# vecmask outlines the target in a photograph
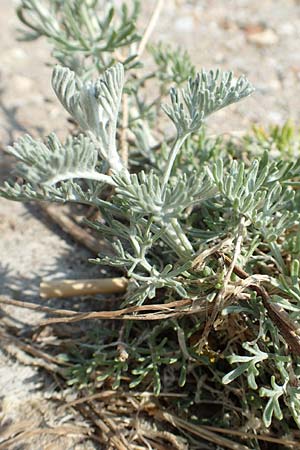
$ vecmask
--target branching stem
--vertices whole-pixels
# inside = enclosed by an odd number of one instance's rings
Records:
[[[213,310],[211,315],[207,321],[203,332],[201,340],[199,344],[200,349],[204,347],[207,343],[208,336],[220,310],[226,293],[227,286],[230,280],[231,276],[233,272],[238,258],[241,252],[241,246],[243,237],[243,233],[245,225],[245,217],[242,215],[239,225],[237,233],[235,247],[233,257],[225,276],[223,282],[223,286],[216,297]]]

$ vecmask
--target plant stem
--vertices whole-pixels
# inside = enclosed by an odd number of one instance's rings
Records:
[[[149,22],[142,38],[140,42],[139,47],[137,53],[139,59],[142,55],[146,47],[150,37],[158,20],[161,10],[163,6],[163,0],[157,0],[155,7]]]
[[[122,116],[122,126],[120,136],[121,158],[125,168],[129,167],[128,166],[128,143],[127,139],[128,121],[129,116],[128,105],[128,95],[127,93],[123,93]]]
[[[162,190],[164,196],[166,189],[171,173],[177,154],[183,144],[188,136],[188,134],[184,134],[186,135],[180,136],[178,135],[176,139],[170,152],[169,158],[162,181]]]
[[[281,254],[277,243],[275,242],[270,242],[269,245],[271,252],[274,258],[274,260],[279,271],[286,275],[288,275],[288,273],[283,259]]]
[[[59,182],[71,179],[76,179],[74,178],[82,179],[86,179],[93,180],[108,184],[114,186],[115,186],[115,182],[112,180],[111,176],[103,174],[96,172],[90,172],[86,171],[86,172],[82,171],[84,172],[72,173],[60,175],[59,174],[46,181],[45,185],[50,186],[54,185]]]

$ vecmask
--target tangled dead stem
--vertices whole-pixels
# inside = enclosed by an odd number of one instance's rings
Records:
[[[41,446],[45,448],[178,449],[240,449],[299,448],[300,405],[299,380],[300,337],[298,332],[299,284],[299,161],[299,130],[290,123],[265,130],[257,126],[248,134],[206,138],[205,130],[195,135],[209,114],[250,94],[253,89],[244,77],[234,81],[230,73],[202,72],[198,75],[187,53],[161,44],[148,47],[158,70],[139,79],[135,74],[162,9],[163,1],[154,2],[150,17],[141,36],[137,33],[138,2],[128,2],[133,9],[117,9],[117,20],[108,8],[102,22],[95,22],[90,13],[98,2],[53,2],[52,16],[34,0],[23,0],[18,11],[19,18],[30,31],[30,39],[44,36],[50,39],[54,58],[65,66],[54,70],[53,87],[63,106],[86,133],[85,138],[73,128],[71,137],[63,145],[53,133],[45,146],[27,136],[17,142],[9,151],[21,160],[18,183],[1,190],[2,196],[15,199],[78,200],[93,206],[61,207],[42,206],[43,214],[96,256],[105,253],[106,257],[94,259],[94,263],[113,265],[130,278],[127,295],[107,299],[86,297],[84,302],[64,303],[59,310],[53,300],[48,307],[24,300],[22,287],[17,299],[2,294],[1,340],[3,352],[23,365],[42,369],[46,405],[53,405],[57,420],[46,418],[43,395],[37,397],[31,409],[45,412],[12,423],[4,419],[7,406],[4,401],[0,449]],[[291,32],[287,27],[278,27],[278,35],[264,24],[240,23],[238,7],[236,20],[222,19],[220,24],[229,36],[239,26],[250,44],[263,50]],[[155,129],[155,118],[165,124],[158,107],[165,98],[172,82],[171,105],[163,108],[177,129],[177,138]],[[15,318],[15,307],[42,313],[30,325]],[[158,97],[149,101],[145,95],[148,81],[156,77],[160,84]],[[200,10],[196,2],[178,2],[177,8],[182,8],[196,21]],[[81,222],[83,216],[88,218],[90,226],[107,235],[115,234],[114,248]],[[94,70],[103,77],[98,84],[84,84]],[[25,127],[15,119],[14,112],[2,107],[3,111],[23,132]],[[99,123],[90,114],[96,99],[100,106]],[[134,72],[122,94],[124,70]],[[77,184],[72,180],[85,177],[87,184]],[[113,190],[118,194],[110,207]],[[115,148],[115,136],[120,150],[120,157]],[[117,120],[118,104],[121,108],[121,118]],[[289,8],[297,8],[297,2],[290,2]],[[103,190],[103,182],[114,188]],[[102,162],[109,162],[111,173]],[[100,28],[101,38],[94,34]],[[184,19],[179,25],[185,29]]]

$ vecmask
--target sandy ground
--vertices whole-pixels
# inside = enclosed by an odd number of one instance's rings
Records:
[[[154,34],[153,39],[179,44],[188,49],[197,67],[231,69],[237,74],[246,74],[256,87],[256,92],[250,99],[219,113],[211,119],[208,125],[211,132],[228,132],[244,130],[254,122],[267,126],[272,123],[282,124],[288,117],[299,122],[300,112],[299,90],[300,72],[299,36],[300,32],[300,2],[295,0],[208,0],[182,1],[166,0],[161,19]],[[43,40],[31,43],[21,43],[16,41],[18,23],[11,0],[0,0],[0,59],[0,181],[7,177],[11,161],[1,150],[21,134],[28,132],[36,136],[42,136],[54,130],[62,137],[66,134],[68,127],[66,116],[55,98],[50,86],[51,69],[46,65],[49,59],[49,45]],[[42,277],[92,277],[98,275],[98,269],[85,263],[89,254],[53,226],[49,226],[35,206],[28,206],[0,199],[0,293],[18,299],[39,301],[38,286]],[[22,364],[2,353],[0,357],[0,394],[3,424],[18,423],[25,419],[31,420],[32,424],[42,420],[49,425],[62,423],[63,415],[52,401],[47,400],[51,385],[36,369]],[[57,449],[80,449],[99,448],[90,442],[80,443],[73,439],[44,437],[22,447],[34,450],[45,448],[51,443]],[[11,307],[5,309],[5,313],[15,320],[24,323],[36,323],[41,316]],[[155,1],[143,2],[147,11],[151,10]]]

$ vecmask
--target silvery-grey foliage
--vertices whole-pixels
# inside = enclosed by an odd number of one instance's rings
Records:
[[[124,82],[124,66],[120,63],[109,69],[95,82],[90,81],[82,82],[74,72],[69,69],[58,66],[53,70],[52,84],[55,92],[62,104],[78,123],[83,130],[92,134],[96,142],[98,142],[98,150],[102,158],[106,160],[112,169],[119,170],[122,168],[122,163],[116,149],[116,128],[122,93]]]
[[[179,316],[153,322],[131,320],[121,329],[109,330],[88,345],[94,351],[87,361],[80,357],[69,382],[84,385],[91,378],[99,380],[112,379],[114,389],[129,378],[129,387],[134,388],[140,384],[158,394],[163,387],[169,390],[167,367],[174,364],[173,377],[181,388],[187,384],[183,402],[185,412],[201,398],[222,404],[221,425],[238,423],[231,409],[241,411],[240,424],[248,429],[255,416],[255,434],[277,420],[275,427],[285,433],[290,429],[291,417],[300,428],[299,356],[292,354],[282,331],[269,313],[257,290],[248,289],[256,279],[268,280],[270,304],[287,312],[285,327],[292,320],[298,323],[300,306],[300,267],[299,208],[300,164],[289,156],[298,154],[299,142],[289,125],[274,129],[268,137],[257,129],[255,139],[242,141],[243,151],[227,142],[203,138],[204,130],[199,131],[206,119],[213,113],[250,95],[254,89],[244,76],[234,79],[232,72],[202,71],[198,75],[187,53],[159,45],[153,52],[157,68],[152,74],[130,73],[128,69],[139,64],[133,43],[140,39],[136,32],[137,0],[129,12],[126,1],[114,9],[111,2],[101,2],[103,12],[98,16],[99,0],[21,0],[18,12],[20,19],[31,31],[25,38],[48,37],[53,47],[53,55],[62,65],[54,68],[52,82],[56,94],[63,106],[76,121],[84,134],[69,138],[62,144],[53,133],[44,143],[27,136],[22,137],[8,151],[20,161],[15,172],[19,179],[0,188],[0,195],[13,200],[44,200],[58,202],[75,202],[91,205],[99,210],[102,220],[88,224],[110,240],[114,253],[100,255],[91,262],[98,264],[106,264],[126,272],[130,284],[122,304],[139,305],[148,302],[162,303],[167,315],[170,300],[189,301],[188,311],[176,310]],[[160,104],[171,85],[170,102],[164,109],[178,131],[174,138],[161,131]],[[250,273],[241,279],[237,271],[228,279],[228,270],[224,262],[227,255],[236,257],[235,263]],[[143,87],[149,78],[158,81],[159,97],[148,103]],[[212,307],[220,312],[218,320],[211,323],[211,339],[201,342]],[[129,360],[121,360],[119,350],[121,333]],[[282,161],[274,160],[271,155],[274,145],[280,153]],[[129,153],[128,161],[121,150],[123,146]],[[261,414],[262,424],[257,427],[257,418]],[[225,243],[222,252],[213,253]],[[202,264],[194,264],[201,255]],[[257,151],[254,159],[250,149]]]
[[[215,71],[211,70],[207,72],[203,70],[194,78],[190,78],[186,88],[182,89],[181,94],[178,89],[172,88],[170,93],[171,99],[171,106],[165,104],[164,109],[167,114],[174,123],[178,133],[181,136],[197,131],[201,126],[206,118],[211,114],[250,95],[254,89],[245,77],[241,76],[235,81],[233,77],[233,72],[222,72],[218,70]]]
[[[7,151],[16,157],[21,162],[16,166],[17,174],[33,184],[52,186],[63,181],[71,179],[88,179],[113,184],[110,177],[98,172],[96,168],[98,160],[98,153],[93,142],[89,137],[82,135],[75,137],[69,137],[63,146],[56,136],[53,132],[47,139],[47,143],[35,140],[27,134],[17,140],[13,147],[9,147]]]
[[[52,54],[59,63],[73,70],[83,78],[96,70],[99,74],[119,60],[114,53],[120,49],[127,52],[124,63],[128,69],[138,66],[135,52],[131,50],[131,45],[141,39],[137,32],[136,21],[139,10],[139,0],[133,0],[130,9],[125,2],[114,6],[112,1],[88,0],[19,0],[16,11],[20,20],[27,29],[21,31],[21,39],[27,41],[36,39],[43,36],[48,39],[53,49]]]
[[[172,218],[180,218],[186,208],[201,202],[208,198],[213,196],[216,191],[209,179],[204,174],[194,173],[189,178],[184,174],[167,187],[166,191],[163,191],[160,177],[153,171],[146,173],[142,171],[137,174],[130,174],[123,172],[112,177],[116,185],[116,193],[122,204],[131,210],[144,215],[145,213],[154,218],[168,221]]]

